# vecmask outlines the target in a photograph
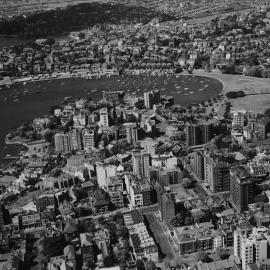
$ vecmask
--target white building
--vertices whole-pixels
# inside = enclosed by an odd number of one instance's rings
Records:
[[[234,231],[234,255],[241,259],[242,265],[242,269],[245,270],[247,269],[249,264],[268,259],[267,251],[269,247],[270,239],[269,230],[265,227],[261,227],[257,228],[253,228],[252,233],[238,229]]]
[[[245,120],[245,116],[244,113],[240,112],[235,112],[233,116],[232,126],[239,126],[243,127],[244,125]]]
[[[85,151],[91,151],[89,150],[95,148],[95,133],[92,129],[91,131],[86,129],[84,131],[83,129],[82,135],[83,143],[83,147]]]
[[[78,114],[74,115],[73,114],[73,119],[74,125],[73,123],[74,128],[84,128],[86,125],[86,118],[85,114],[81,113]]]
[[[175,157],[171,154],[163,154],[159,155],[154,155],[152,158],[152,166],[155,167],[159,168],[166,167],[176,167],[177,165],[177,158]]]
[[[143,207],[143,197],[141,188],[139,184],[133,184],[130,188],[129,192],[130,198],[131,203],[133,207]]]
[[[101,187],[106,187],[107,185],[108,184],[106,179],[109,177],[111,177],[116,176],[117,172],[117,167],[113,165],[106,165],[103,163],[99,163],[101,162],[97,163],[96,162],[96,167],[97,179],[98,185]]]
[[[135,252],[134,254],[136,259],[141,259],[144,257],[155,262],[159,261],[158,260],[158,250],[156,245],[153,239],[149,234],[147,229],[144,223],[143,217],[140,211],[138,210],[132,210],[134,211],[126,212],[123,215],[123,216],[125,224],[129,231],[130,235],[131,243],[133,247]]]
[[[105,127],[109,127],[109,114],[107,108],[104,108],[100,110],[100,125]]]

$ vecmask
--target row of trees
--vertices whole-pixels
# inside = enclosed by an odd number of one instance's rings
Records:
[[[241,90],[239,91],[231,91],[226,93],[227,98],[229,98],[233,99],[246,96],[245,92]]]

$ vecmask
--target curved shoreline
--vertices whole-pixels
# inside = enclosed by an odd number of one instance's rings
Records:
[[[240,97],[236,99],[229,99],[234,109],[242,111],[251,111],[255,113],[264,113],[270,106],[270,92],[269,88],[270,78],[260,78],[248,76],[239,75],[223,74],[219,72],[215,71],[209,73],[209,74],[202,70],[198,70],[193,74],[207,76],[222,81],[224,86],[223,91],[224,94],[231,91],[244,91],[246,95],[245,97]]]
[[[144,74],[145,73],[139,74],[125,74],[124,77],[131,77],[148,76],[152,78],[155,77],[159,78],[164,76],[165,77],[173,77],[177,78],[179,76],[186,76],[207,78],[214,79],[218,81],[222,84],[222,87],[221,92],[223,92],[225,84],[223,80],[214,76],[209,75],[205,74],[201,74],[197,72],[196,72],[192,74],[188,73],[184,73],[162,74],[160,76],[156,75]],[[35,80],[18,81],[10,83],[9,86],[11,87],[14,85],[23,84],[43,82],[47,81],[62,80],[78,79],[91,80],[92,78],[90,79],[83,75],[77,75],[79,76],[63,77],[56,77],[46,78]],[[117,74],[111,75],[99,75],[93,74],[94,78],[92,79],[99,79],[114,77],[121,77],[121,75],[115,75]],[[24,77],[26,78],[22,78],[22,79],[26,79],[29,77]]]

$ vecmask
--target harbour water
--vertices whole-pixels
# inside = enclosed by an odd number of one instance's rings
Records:
[[[0,121],[1,125],[0,130],[0,165],[7,163],[3,159],[7,154],[14,155],[18,150],[18,146],[13,145],[5,146],[5,136],[9,131],[18,127],[24,122],[31,120],[36,117],[40,117],[48,113],[51,106],[61,104],[65,97],[70,96],[74,98],[82,97],[96,99],[101,98],[102,91],[117,90],[123,90],[128,93],[135,96],[142,96],[144,92],[156,89],[161,90],[161,94],[170,95],[174,96],[176,104],[185,105],[194,103],[198,103],[218,95],[222,90],[223,85],[218,80],[206,77],[202,77],[186,75],[181,75],[177,78],[173,77],[130,76],[105,78],[88,80],[78,78],[31,82],[24,84],[16,84],[7,89],[0,91]]]

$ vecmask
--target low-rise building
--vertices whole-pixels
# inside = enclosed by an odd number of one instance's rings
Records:
[[[137,259],[141,259],[144,257],[155,262],[159,261],[158,260],[158,250],[153,238],[150,236],[144,222],[143,216],[140,210],[132,210],[134,211],[126,212],[123,215],[123,216],[125,224],[129,231],[131,240],[135,253],[136,260]]]

